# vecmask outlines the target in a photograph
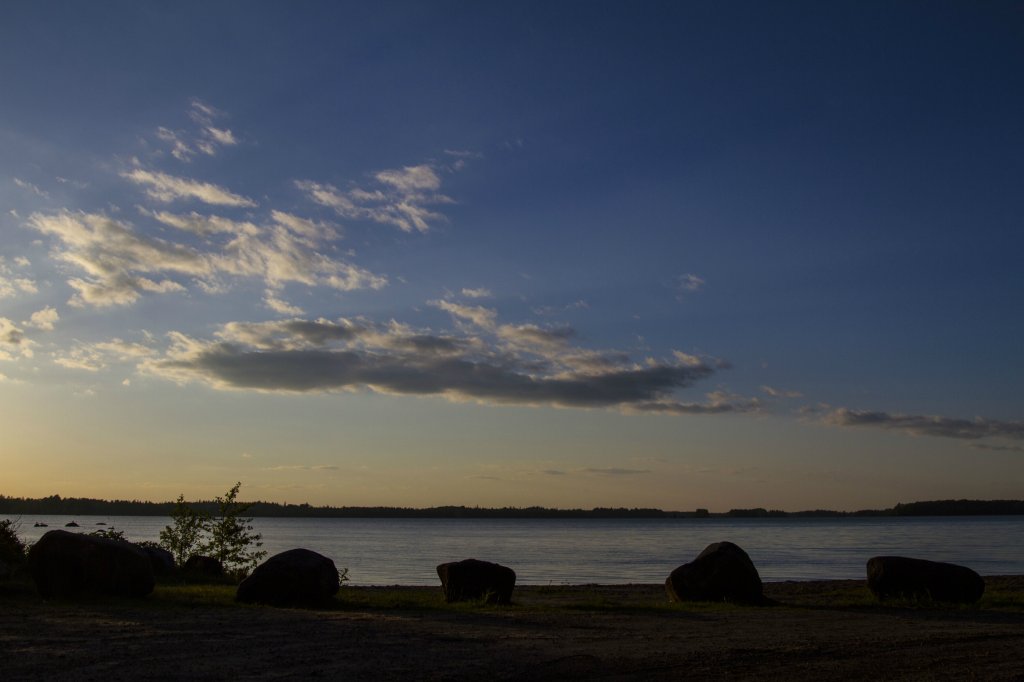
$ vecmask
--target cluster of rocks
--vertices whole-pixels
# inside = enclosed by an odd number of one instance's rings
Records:
[[[180,568],[176,566],[173,555],[163,548],[148,544],[138,545],[122,540],[52,529],[33,545],[28,556],[28,569],[39,592],[45,598],[70,598],[85,593],[127,597],[144,597],[153,591],[157,576],[179,575],[195,578],[219,579],[225,576],[224,567],[216,558],[194,555]],[[339,575],[332,560],[309,550],[295,549],[274,556],[256,568],[238,587],[238,601],[281,605],[310,605],[332,597],[339,589]]]
[[[872,557],[867,563],[867,581],[869,589],[881,602],[892,598],[927,599],[937,602],[958,603],[975,603],[982,597],[985,587],[984,580],[973,569],[953,564],[896,556]],[[744,550],[730,542],[718,542],[710,545],[691,562],[680,566],[671,573],[665,583],[667,592],[671,601],[728,601],[751,604],[766,604],[772,602],[763,595],[763,586],[756,568]]]
[[[150,545],[138,546],[126,541],[56,530],[47,532],[32,548],[28,557],[29,570],[42,597],[69,598],[82,592],[139,598],[153,592],[156,576],[173,574],[177,569],[172,555],[162,548]],[[692,561],[673,570],[664,583],[670,601],[725,601],[756,605],[772,603],[765,595],[757,568],[743,549],[730,541],[710,544]],[[309,549],[294,549],[274,555],[261,564],[237,587],[236,599],[241,602],[288,606],[308,606],[326,602],[339,591],[340,575],[332,560]],[[975,571],[959,565],[895,556],[877,556],[867,562],[867,585],[880,601],[895,598],[925,598],[938,602],[975,603],[983,596],[985,582]],[[497,604],[510,604],[517,574],[509,567],[485,561],[470,559],[436,566],[445,601],[481,601]],[[225,569],[212,557],[194,556],[179,570],[192,576],[222,577]],[[1,577],[6,566],[0,566]]]
[[[666,579],[665,586],[669,599],[674,602],[695,601],[726,601],[743,604],[766,605],[774,602],[764,595],[763,584],[756,567],[746,552],[734,543],[724,541],[709,545],[692,561],[675,568]],[[970,568],[952,564],[902,557],[882,556],[870,559],[867,564],[868,588],[881,600],[893,598],[923,598],[938,602],[973,603],[980,599],[984,591],[984,580]],[[473,559],[443,564],[436,567],[446,601],[483,600],[490,603],[509,604],[517,575],[512,569],[496,564]]]

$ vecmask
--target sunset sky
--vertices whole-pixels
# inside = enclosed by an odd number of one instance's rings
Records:
[[[675,509],[748,507],[858,509],[923,499],[1024,497],[1024,6],[1015,2],[44,2],[12,0],[0,10],[0,494],[154,499],[211,498],[241,480],[243,498],[339,505],[634,506]]]

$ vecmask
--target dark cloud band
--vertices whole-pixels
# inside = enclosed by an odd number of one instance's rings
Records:
[[[1024,440],[1024,422],[1003,421],[984,418],[966,419],[927,415],[903,415],[877,411],[865,411],[840,408],[829,413],[824,417],[827,423],[847,427],[871,427],[884,429],[905,431],[912,434],[971,440],[987,438],[1004,438]]]

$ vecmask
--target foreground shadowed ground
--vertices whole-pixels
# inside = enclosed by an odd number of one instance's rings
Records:
[[[784,604],[772,607],[744,607],[721,604],[669,605],[661,585],[541,587],[517,587],[514,606],[444,605],[438,588],[344,588],[335,604],[318,611],[234,605],[230,587],[161,587],[146,600],[43,602],[25,583],[0,587],[0,677],[7,680],[51,679],[467,679],[526,680],[549,679],[785,679],[810,680],[885,679],[1024,680],[1024,577],[987,578],[989,592],[977,608],[914,604],[878,605],[860,580],[766,584],[766,594]]]

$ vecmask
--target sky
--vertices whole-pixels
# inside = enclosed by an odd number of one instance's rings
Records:
[[[0,13],[0,495],[209,500],[241,480],[243,498],[331,505],[592,507],[858,509],[928,499],[1024,496],[1024,224],[1024,7],[1014,2],[174,2],[10,2]]]

